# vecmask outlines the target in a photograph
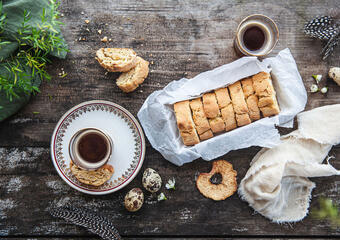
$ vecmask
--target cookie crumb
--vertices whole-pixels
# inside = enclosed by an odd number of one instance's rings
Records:
[[[101,35],[102,34],[102,30],[98,30],[98,34]]]
[[[86,28],[86,31],[89,32],[90,32],[89,28]]]
[[[91,23],[89,22],[91,21],[86,19],[85,22],[87,24]]]
[[[102,38],[101,41],[102,42],[106,43],[108,40],[108,38],[106,36]]]
[[[84,15],[84,12],[82,10],[81,15]]]
[[[111,38],[108,39],[110,43],[112,40]]]

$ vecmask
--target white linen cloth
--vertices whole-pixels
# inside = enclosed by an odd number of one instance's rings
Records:
[[[340,104],[335,104],[317,108],[309,111],[303,112],[297,115],[298,129],[287,135],[281,137],[281,144],[272,148],[264,148],[258,152],[251,162],[251,166],[240,184],[238,192],[241,198],[249,203],[250,206],[257,212],[277,223],[301,221],[307,214],[312,191],[315,185],[308,177],[319,177],[324,176],[339,175],[340,171],[337,170],[328,163],[322,163],[327,156],[332,146],[340,143]]]

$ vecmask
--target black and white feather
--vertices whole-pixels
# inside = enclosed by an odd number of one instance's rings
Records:
[[[328,16],[321,16],[313,19],[305,24],[304,29],[304,33],[314,38],[318,38],[318,39],[327,41],[326,45],[325,46],[322,51],[323,59],[325,59],[332,54],[336,46],[338,45],[339,41],[339,37],[340,29],[338,25],[334,23],[334,19],[332,17]]]
[[[62,207],[54,208],[50,209],[50,214],[55,217],[62,218],[68,222],[81,226],[85,227],[87,229],[91,232],[96,234],[106,240],[118,240],[122,239],[117,230],[109,219],[103,216],[97,214],[89,210],[85,209],[78,208],[70,206]]]

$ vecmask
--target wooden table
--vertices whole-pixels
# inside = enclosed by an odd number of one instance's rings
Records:
[[[211,163],[200,160],[178,167],[168,162],[147,143],[145,161],[142,170],[129,186],[113,194],[102,196],[85,195],[71,188],[57,175],[50,158],[50,137],[57,122],[64,112],[73,106],[87,100],[102,99],[118,103],[136,115],[147,96],[154,91],[161,89],[171,81],[186,77],[193,77],[199,73],[230,62],[238,58],[233,51],[233,40],[238,23],[246,16],[255,13],[261,13],[272,17],[278,25],[280,32],[280,40],[272,55],[287,47],[292,51],[307,90],[313,82],[311,74],[326,74],[330,66],[340,65],[339,51],[325,62],[320,59],[321,43],[309,38],[302,33],[303,23],[316,15],[339,14],[339,0],[317,1],[250,1],[197,1],[145,0],[141,1],[123,0],[119,1],[103,0],[93,1],[63,0],[60,7],[64,24],[63,32],[71,50],[66,60],[54,60],[49,69],[53,81],[42,85],[40,94],[33,97],[30,103],[17,114],[0,124],[0,236],[36,239],[86,239],[95,237],[83,228],[68,224],[62,220],[51,217],[46,209],[53,205],[71,204],[101,211],[113,220],[121,234],[128,238],[169,238],[204,237],[209,238],[226,237],[315,236],[338,235],[340,230],[331,228],[328,222],[315,220],[308,216],[300,223],[277,225],[257,214],[235,194],[225,201],[217,202],[204,198],[195,187],[195,174],[210,170]],[[151,62],[151,71],[145,83],[133,93],[125,94],[114,84],[117,74],[105,72],[94,59],[95,52],[99,47],[131,47],[140,55]],[[164,180],[175,177],[177,182],[176,191],[163,190],[168,197],[167,201],[157,203],[147,202],[138,213],[128,213],[123,206],[123,197],[131,187],[141,187],[141,174],[147,166],[158,170]],[[311,208],[316,207],[318,196],[326,196],[339,203],[340,177],[314,178],[317,186],[312,195]],[[244,177],[253,156],[260,150],[259,146],[231,152],[221,158],[230,161],[238,172],[238,183]],[[340,102],[340,87],[330,80],[323,79],[321,84],[330,87],[327,95],[308,93],[307,109]],[[333,147],[330,153],[340,157],[340,147]],[[63,69],[68,74],[64,79],[57,76]],[[103,43],[99,40],[106,35],[112,42]],[[334,167],[340,168],[339,161],[333,160]],[[281,129],[282,134],[292,131]],[[102,30],[102,35],[97,34],[97,30]],[[90,20],[89,24],[84,23],[86,19]]]

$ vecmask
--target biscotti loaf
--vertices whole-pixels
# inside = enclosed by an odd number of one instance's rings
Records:
[[[261,118],[261,112],[263,117],[267,117],[277,115],[280,111],[276,97],[276,93],[273,86],[269,73],[261,72],[253,76],[243,79],[223,88],[217,89],[212,92],[204,93],[203,96],[192,100],[179,102],[174,104],[175,113],[177,121],[177,125],[184,144],[190,146],[213,137],[216,134],[225,131],[230,131],[238,126],[240,127],[248,124]]]
[[[176,117],[177,121],[177,125],[184,144],[188,146],[193,145],[194,145],[200,142],[196,129],[195,130],[195,125],[193,121],[191,112],[188,99],[185,101],[179,102],[174,104],[174,110]]]

